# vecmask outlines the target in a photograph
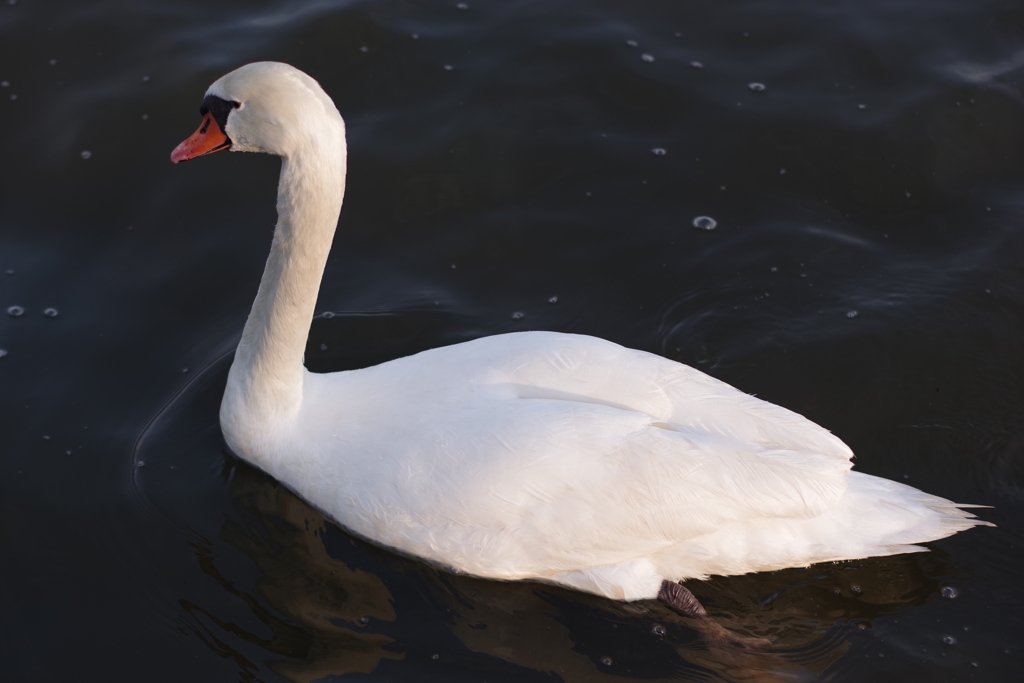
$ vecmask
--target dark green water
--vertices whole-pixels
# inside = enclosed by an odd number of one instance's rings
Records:
[[[0,679],[14,681],[586,681],[622,679],[709,681],[1010,681],[1019,677],[1024,550],[1024,3],[977,0],[882,2],[483,1],[263,2],[0,2],[0,350]],[[931,544],[932,552],[693,583],[691,587],[723,625],[776,639],[773,647],[751,653],[703,642],[687,622],[655,604],[622,604],[543,585],[497,583],[446,574],[351,538],[270,479],[225,454],[216,413],[230,358],[257,287],[273,226],[277,159],[229,153],[174,168],[168,152],[198,125],[197,108],[208,83],[244,62],[286,60],[318,78],[347,120],[350,149],[348,194],[317,309],[306,360],[315,372],[361,367],[436,346],[512,330],[543,329],[592,334],[685,362],[827,426],[855,449],[858,469],[964,502],[993,505],[981,515],[997,524]],[[696,216],[713,216],[716,230],[693,229]]]

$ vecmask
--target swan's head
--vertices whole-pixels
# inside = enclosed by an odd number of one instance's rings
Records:
[[[171,161],[176,163],[221,150],[262,152],[289,157],[305,149],[332,147],[340,140],[344,145],[344,124],[333,102],[314,79],[290,65],[274,62],[257,62],[240,67],[215,81],[207,91],[200,108],[203,120],[199,130],[172,150]]]

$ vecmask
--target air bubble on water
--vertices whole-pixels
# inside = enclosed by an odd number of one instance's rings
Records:
[[[142,81],[144,82],[148,82],[150,81],[150,77],[149,75],[145,75],[142,77]]]
[[[548,303],[551,304],[556,304],[558,301],[558,296],[556,295],[557,296],[552,296],[548,299]]]
[[[328,347],[327,344],[323,343],[319,346],[322,351],[326,351]]]
[[[24,309],[22,306],[14,305],[7,308],[7,314],[13,317],[18,317],[24,314]]]
[[[360,624],[368,624],[370,621],[370,617],[366,616],[364,616],[359,619]]]
[[[92,155],[91,151],[86,150],[82,150],[84,151],[81,151],[80,155],[83,160],[88,160]]]
[[[708,216],[699,216],[694,218],[692,222],[693,227],[703,230],[709,231],[715,229],[717,226],[717,222],[712,218]]]
[[[72,453],[72,451],[71,450],[67,450],[65,451],[67,455],[71,455]]]
[[[7,269],[5,272],[6,274],[10,276],[15,274],[16,272],[15,270],[11,269]]]
[[[646,53],[641,55],[641,59],[645,62],[650,63],[655,61],[655,57],[653,55],[647,54]]]
[[[786,172],[787,172],[785,168],[780,168],[780,174],[786,174]]]
[[[48,435],[43,435],[42,438],[44,440],[50,440],[51,437]]]
[[[431,657],[432,660],[437,660],[439,659],[439,655],[437,654],[433,654]]]
[[[700,69],[704,68],[704,64],[702,62],[698,61],[693,61],[689,62],[689,64],[692,68],[699,69]]]
[[[360,46],[359,51],[363,53],[367,53],[369,49],[368,46]]]
[[[517,320],[521,319],[525,317],[525,313],[520,311],[519,311],[512,313],[512,319]]]
[[[17,94],[13,94],[10,96],[10,100],[13,101],[17,100],[18,96]]]
[[[189,368],[188,367],[184,367],[180,369],[182,374],[186,374],[189,372]]]
[[[466,3],[458,3],[455,7],[459,10],[468,10],[470,6]]]
[[[329,319],[335,317],[335,313],[331,311],[326,311],[322,313],[322,317],[325,318]]]
[[[867,109],[867,105],[865,104],[858,104],[858,109],[863,110]]]
[[[775,266],[771,267],[770,272],[774,273],[777,272],[777,267],[773,267]]]
[[[59,313],[57,309],[50,307],[52,308],[47,308],[43,310],[43,315],[50,317],[57,317]]]
[[[651,632],[658,636],[665,635],[666,631],[664,627],[660,625],[654,625]]]
[[[636,41],[632,40],[627,40],[626,43],[629,46],[634,48],[638,47],[638,43]]]
[[[457,268],[456,264],[451,264],[451,269],[455,269]]]
[[[855,595],[859,595],[863,592],[860,586],[855,584],[850,586],[850,592]]]
[[[955,645],[957,642],[954,636],[949,635],[945,635],[940,638],[942,642],[947,645]]]
[[[419,38],[418,34],[414,33],[410,35],[413,39],[417,39]]]
[[[57,64],[57,60],[55,59],[50,59],[49,61],[49,65],[54,66]]]
[[[149,116],[148,114],[142,114],[141,117],[143,121],[148,120]]]
[[[0,87],[5,87],[5,88],[10,86],[10,82],[5,80],[4,81],[0,81]]]
[[[449,71],[453,70],[453,66],[451,65],[445,65],[443,66],[444,70]]]
[[[759,92],[763,91],[767,88],[764,84],[757,82],[753,82],[748,84],[748,88],[752,91]]]
[[[612,665],[613,661],[611,657],[603,657],[599,660],[601,665],[608,666]]]
[[[139,460],[136,464],[137,467],[142,467],[146,464],[144,460]]]
[[[8,351],[4,349],[0,348],[0,358],[2,358],[8,355]]]
[[[945,586],[941,589],[940,593],[943,598],[954,599],[958,597],[958,592],[956,588],[951,586]]]
[[[663,156],[667,154],[667,150],[663,148],[654,148],[650,151],[655,155],[659,156]]]
[[[851,318],[855,318],[858,314],[859,313],[855,310],[851,310],[846,313],[846,317]]]

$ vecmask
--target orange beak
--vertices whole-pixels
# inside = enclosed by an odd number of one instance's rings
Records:
[[[202,124],[196,132],[176,147],[172,152],[170,158],[173,163],[177,163],[228,148],[232,145],[230,140],[210,113],[206,113],[203,117]]]

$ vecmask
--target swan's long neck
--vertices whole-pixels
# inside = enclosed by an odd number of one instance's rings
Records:
[[[236,352],[221,408],[222,427],[229,444],[240,456],[256,456],[267,438],[292,424],[301,407],[304,375],[303,356],[320,284],[332,242],[343,198],[346,168],[345,130],[341,126],[339,135],[333,133],[327,141],[319,137],[302,146],[299,152],[284,158],[278,188],[278,221],[260,287]]]

